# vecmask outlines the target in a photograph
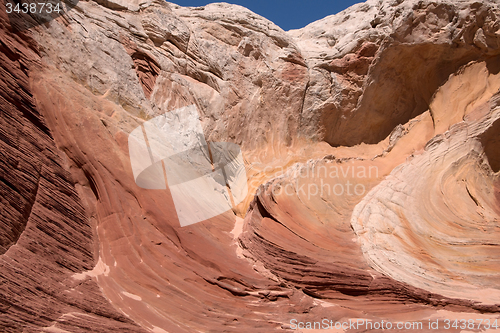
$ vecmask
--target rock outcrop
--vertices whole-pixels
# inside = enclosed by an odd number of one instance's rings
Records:
[[[71,277],[84,270],[90,270],[95,266],[96,239],[93,231],[95,227],[76,188],[65,157],[55,144],[52,132],[40,110],[30,78],[31,74],[42,68],[39,46],[29,31],[13,32],[2,5],[0,16],[1,41],[0,52],[1,61],[0,116],[1,157],[0,168],[1,219],[0,224],[0,325],[2,332],[34,332],[59,330],[90,331],[145,332],[145,330],[116,310],[103,295],[95,280],[77,281]]]
[[[293,322],[362,320],[423,323],[422,332],[431,331],[428,320],[495,319],[500,311],[499,291],[500,151],[500,9],[498,3],[486,1],[369,1],[287,33],[271,22],[240,6],[218,3],[193,9],[158,0],[80,1],[51,21],[24,31],[8,20],[4,5],[0,5],[0,123],[0,266],[0,329],[6,332],[249,332],[294,331]],[[170,190],[146,190],[136,185],[129,156],[128,135],[146,121],[171,110],[191,105],[198,109],[206,141],[233,142],[241,147],[247,173],[249,194],[243,202],[224,214],[181,228]]]

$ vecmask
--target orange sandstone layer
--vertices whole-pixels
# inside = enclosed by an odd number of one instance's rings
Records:
[[[215,4],[189,9],[161,1],[81,1],[63,16],[27,32],[18,33],[1,14],[1,76],[2,134],[0,254],[0,327],[7,332],[254,332],[293,331],[292,321],[368,319],[375,321],[419,321],[472,318],[494,319],[498,317],[498,226],[500,210],[498,91],[500,42],[498,5],[488,2],[368,1],[294,31],[285,32],[271,22],[237,5]],[[170,190],[143,190],[134,181],[128,146],[128,134],[149,119],[188,104],[198,108],[206,141],[229,141],[241,146],[248,179],[249,195],[237,208],[203,222],[180,228]]]

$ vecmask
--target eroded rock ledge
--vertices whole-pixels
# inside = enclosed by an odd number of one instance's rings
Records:
[[[498,317],[498,241],[500,206],[498,93],[500,86],[499,5],[489,1],[369,1],[313,23],[302,29],[285,32],[269,21],[237,5],[213,4],[198,8],[186,8],[162,1],[81,1],[63,16],[26,32],[16,32],[1,9],[0,18],[1,193],[0,250],[0,328],[7,332],[251,332],[290,331],[290,320],[308,321],[359,318],[387,321]],[[193,104],[198,108],[207,141],[231,141],[241,146],[246,165],[250,195],[236,208],[212,219],[183,228],[179,226],[170,191],[144,190],[135,185],[128,154],[127,135],[144,121],[168,111]]]

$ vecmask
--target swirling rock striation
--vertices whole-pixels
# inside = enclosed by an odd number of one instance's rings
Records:
[[[72,10],[46,24],[27,31],[15,31],[1,10],[0,153],[0,266],[0,328],[7,332],[255,332],[292,331],[291,321],[344,320],[356,318],[388,321],[469,318],[498,318],[498,224],[500,212],[499,148],[500,28],[498,3],[485,1],[368,1],[313,23],[304,28],[287,32],[241,6],[218,3],[192,9],[157,0],[80,1]],[[247,172],[249,195],[234,209],[202,222],[180,228],[170,190],[143,190],[134,181],[127,136],[146,121],[177,108],[196,105],[207,142],[231,142],[240,145]]]

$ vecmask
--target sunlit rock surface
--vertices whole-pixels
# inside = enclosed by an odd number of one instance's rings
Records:
[[[256,332],[293,331],[292,321],[345,321],[351,319],[422,322],[424,333],[430,320],[499,318],[500,166],[500,24],[498,4],[487,1],[368,1],[289,33],[243,7],[221,3],[190,9],[162,1],[79,1],[76,7],[49,23],[19,33],[6,17],[4,4],[0,5],[1,109],[0,148],[0,327],[2,332]],[[154,189],[137,182],[130,151],[131,134],[166,113],[185,107],[197,109],[207,147],[223,141],[239,145],[247,177],[248,196],[225,212],[202,222],[180,227],[177,198],[164,183]],[[199,209],[188,199],[181,199],[183,209]]]

